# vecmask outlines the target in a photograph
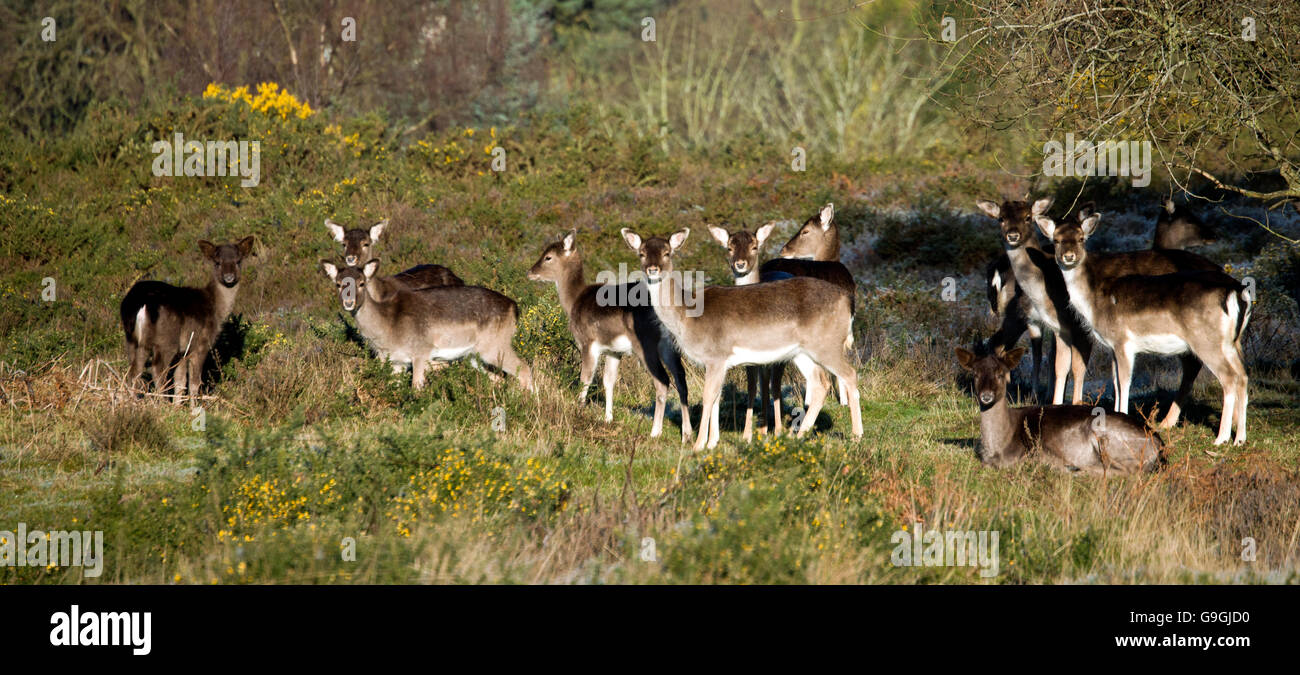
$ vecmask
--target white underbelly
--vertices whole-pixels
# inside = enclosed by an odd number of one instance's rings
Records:
[[[734,347],[731,354],[726,361],[726,366],[730,367],[738,365],[764,364],[788,361],[801,351],[798,346],[793,344],[776,348],[761,350],[748,349],[741,347]]]
[[[463,358],[472,352],[472,347],[466,346],[467,347],[445,348],[436,348],[430,351],[428,356],[428,360],[435,361],[453,361]]]
[[[632,343],[628,337],[622,335],[615,338],[611,343],[607,344],[597,342],[593,342],[590,347],[592,355],[598,357],[605,354],[611,354],[619,356],[630,354],[632,351]]]
[[[1136,353],[1151,353],[1165,355],[1173,355],[1186,353],[1190,349],[1188,344],[1182,337],[1172,334],[1154,334],[1140,335],[1129,332],[1125,332],[1128,339],[1128,347]]]

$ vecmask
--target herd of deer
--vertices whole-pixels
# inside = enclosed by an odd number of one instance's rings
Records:
[[[960,365],[973,372],[981,416],[981,461],[1003,467],[1030,456],[1071,471],[1122,473],[1154,469],[1162,461],[1163,443],[1141,418],[1127,414],[1132,367],[1137,353],[1181,354],[1184,379],[1161,427],[1176,425],[1183,401],[1203,363],[1224,385],[1224,410],[1216,445],[1228,440],[1235,422],[1237,444],[1244,443],[1247,387],[1240,342],[1252,308],[1246,288],[1211,261],[1180,248],[1205,242],[1194,217],[1166,203],[1152,250],[1123,253],[1087,252],[1084,241],[1095,232],[1101,215],[1084,206],[1075,220],[1057,223],[1046,216],[1051,199],[977,203],[981,210],[999,221],[1007,252],[988,267],[989,305],[1002,324],[984,348],[956,351]],[[613,392],[621,359],[634,353],[654,380],[656,398],[651,436],[661,436],[670,385],[680,398],[683,444],[692,432],[682,355],[704,368],[704,394],[694,449],[718,445],[721,388],[730,367],[747,366],[745,441],[752,440],[757,396],[768,433],[781,434],[783,365],[791,361],[805,380],[804,417],[796,426],[800,438],[813,426],[835,376],[840,404],[848,406],[854,439],[863,435],[857,374],[851,355],[856,297],[855,280],[839,259],[840,240],[831,203],[807,220],[774,259],[759,265],[760,251],[777,223],[749,230],[709,226],[710,235],[725,248],[734,285],[698,288],[700,312],[673,301],[686,291],[673,263],[690,231],[644,237],[624,227],[621,239],[639,255],[642,278],[616,294],[586,281],[574,230],[547,246],[528,273],[529,280],[554,283],[581,358],[579,400],[584,402],[599,361],[604,358],[605,421],[612,420]],[[494,290],[468,285],[447,267],[422,264],[392,276],[379,276],[372,249],[388,222],[350,230],[326,219],[328,231],[344,247],[342,264],[322,259],[321,265],[369,345],[399,373],[411,366],[413,388],[423,387],[430,364],[467,358],[514,376],[525,390],[534,390],[533,373],[510,346],[519,319],[517,303]],[[197,395],[203,363],[234,303],[243,260],[252,254],[252,236],[230,244],[199,243],[213,278],[204,288],[178,287],[155,281],[136,282],[120,304],[131,386],[136,387],[146,367],[159,394],[171,383],[173,401]],[[1010,408],[1006,396],[1011,374],[1026,350],[1014,346],[1026,331],[1031,335],[1033,380],[1037,386],[1043,334],[1051,332],[1055,340],[1053,405]],[[1116,411],[1099,424],[1090,407],[1062,405],[1067,375],[1074,376],[1073,403],[1081,403],[1084,375],[1094,339],[1112,352]],[[606,297],[648,297],[648,302],[607,302]],[[1052,242],[1039,246],[1034,227]]]

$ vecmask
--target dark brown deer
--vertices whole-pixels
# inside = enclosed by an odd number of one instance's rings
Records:
[[[1138,417],[1120,413],[1110,413],[1082,406],[1032,406],[1013,408],[1008,404],[1006,393],[1011,374],[1024,354],[1024,348],[1016,348],[1004,354],[998,351],[982,356],[961,348],[955,349],[959,364],[974,375],[975,394],[980,407],[981,439],[977,455],[984,465],[997,468],[1007,467],[1028,459],[1036,459],[1061,470],[1094,474],[1124,474],[1155,471],[1163,462],[1163,441]]]
[[[343,258],[346,266],[356,266],[373,258],[373,246],[389,223],[387,219],[383,220],[367,229],[359,228],[346,229],[326,218],[325,225],[335,240],[344,245]],[[444,286],[463,286],[464,282],[447,267],[431,264],[420,264],[387,278],[414,290],[425,288]]]
[[[120,315],[125,335],[125,346],[128,365],[127,384],[134,389],[146,366],[150,367],[152,383],[159,394],[165,392],[167,380],[172,380],[173,402],[179,405],[188,393],[192,404],[199,394],[204,363],[217,338],[220,328],[231,311],[240,282],[242,261],[251,254],[255,238],[248,236],[235,243],[215,245],[207,241],[198,242],[205,261],[211,265],[211,279],[205,287],[179,287],[158,281],[144,280],[133,285],[121,302]]]
[[[444,286],[413,290],[386,278],[375,276],[380,262],[374,258],[362,266],[341,267],[328,260],[321,260],[323,270],[336,285],[343,308],[354,315],[360,332],[380,358],[394,365],[394,371],[412,366],[412,388],[422,389],[430,361],[451,361],[474,357],[515,377],[525,390],[534,390],[531,369],[514,352],[511,341],[517,327],[518,309],[514,300],[492,290],[475,286]]]
[[[795,276],[784,273],[769,273],[767,277],[762,276],[759,269],[758,259],[762,247],[777,223],[773,222],[762,226],[752,233],[743,228],[731,232],[722,227],[708,226],[711,236],[726,248],[728,265],[736,285],[746,285]],[[742,438],[747,442],[752,441],[756,382],[758,384],[761,406],[766,420],[765,426],[769,434],[780,434],[782,430],[781,405],[781,381],[785,364],[778,363],[767,366],[746,366],[747,389],[746,408],[746,418]],[[830,387],[824,370],[816,369],[823,387]]]
[[[682,247],[690,231],[686,228],[665,238],[653,237],[644,240],[626,227],[621,231],[627,244],[638,253],[656,315],[671,334],[684,355],[705,367],[703,406],[694,449],[715,448],[719,438],[717,403],[727,369],[737,365],[755,365],[792,361],[809,382],[810,406],[797,434],[801,438],[815,422],[827,392],[813,373],[818,365],[845,381],[848,392],[853,438],[863,435],[856,373],[845,354],[852,343],[852,322],[851,299],[842,289],[819,279],[800,277],[744,286],[711,286],[700,290],[697,315],[687,309],[680,274],[674,273],[672,256]]]
[[[1234,444],[1243,444],[1246,438],[1247,376],[1240,343],[1251,313],[1251,300],[1247,287],[1219,269],[1149,273],[1151,259],[1159,255],[1193,256],[1187,252],[1159,250],[1114,254],[1088,253],[1084,243],[1097,228],[1101,214],[1094,214],[1081,223],[1055,223],[1044,215],[1037,218],[1038,227],[1055,242],[1055,260],[1063,272],[1072,306],[1103,346],[1112,350],[1116,411],[1127,412],[1133,363],[1138,353],[1182,356],[1184,378],[1161,427],[1175,425],[1184,400],[1203,364],[1219,379],[1224,391],[1223,410],[1216,445],[1229,441],[1235,418],[1237,431]]]
[[[675,383],[682,410],[682,442],[689,440],[691,429],[687,384],[680,356],[669,334],[663,328],[650,305],[623,305],[602,301],[602,285],[585,283],[582,257],[576,246],[576,231],[570,231],[558,242],[548,245],[528,274],[529,280],[555,282],[561,305],[568,318],[570,330],[578,347],[581,360],[579,401],[584,402],[600,358],[604,355],[605,421],[612,421],[613,391],[621,358],[634,353],[653,378],[656,393],[655,406],[651,437],[658,437],[661,433],[670,385]],[[617,298],[635,298],[641,295],[628,288],[610,294]]]
[[[1170,199],[1165,199],[1158,213],[1153,240],[1153,249],[1184,249],[1212,244],[1217,239],[1214,233],[1187,205],[1177,205]]]

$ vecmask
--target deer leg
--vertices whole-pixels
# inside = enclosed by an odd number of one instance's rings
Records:
[[[782,435],[782,383],[786,364],[782,362],[769,365],[769,379],[772,398],[771,406],[764,415],[770,414],[769,427],[773,435]]]
[[[593,344],[584,349],[580,366],[580,390],[578,400],[580,404],[585,403],[588,389],[594,377],[596,367],[599,356]]]
[[[1063,405],[1065,387],[1071,363],[1071,350],[1058,331],[1055,336],[1054,359],[1054,373],[1052,405]]]
[[[716,363],[706,366],[701,418],[696,440],[693,449],[697,451],[704,450],[706,443],[711,442],[712,430],[714,425],[712,412],[718,401],[726,372],[725,363]],[[712,441],[716,446],[716,440]]]
[[[680,399],[681,415],[682,443],[686,443],[689,439],[692,429],[688,400],[688,388],[685,374],[680,355],[673,346],[670,340],[661,340],[658,348],[660,360],[672,378]]]
[[[757,387],[760,370],[760,366],[746,366],[745,370],[747,382],[746,395],[746,412],[745,423],[741,438],[747,443],[752,441],[753,435],[755,391]]]
[[[852,434],[855,439],[861,438],[863,431],[860,404],[860,394],[857,387],[858,379],[857,373],[851,362],[840,353],[833,352],[823,355],[822,367],[831,371],[837,379],[846,389],[850,413]]]
[[[503,347],[489,360],[485,357],[489,364],[516,378],[520,386],[525,390],[535,392],[536,388],[534,383],[530,366],[521,359],[509,344],[509,336],[507,336]]]
[[[1116,412],[1128,413],[1129,399],[1133,366],[1136,355],[1128,345],[1123,343],[1116,343],[1114,349],[1115,371],[1115,378],[1117,385],[1115,405]]]
[[[190,354],[187,360],[187,387],[189,395],[189,401],[192,408],[197,405],[201,387],[202,367],[207,350],[206,349],[199,353],[194,353]]]
[[[828,389],[821,378],[816,376],[816,372],[825,372],[807,354],[801,354],[792,359],[795,365],[805,377],[807,390],[808,408],[798,426],[795,438],[801,438],[807,433],[808,429],[813,428],[825,398]]]
[[[1073,378],[1072,403],[1077,405],[1083,403],[1083,390],[1085,382],[1087,357],[1082,349],[1076,345],[1072,347],[1070,352],[1071,358],[1071,374]]]
[[[617,381],[620,358],[612,354],[607,354],[605,358],[603,377],[603,381],[605,392],[605,421],[609,422],[613,420],[612,412],[614,387]]]
[[[1181,412],[1183,403],[1189,394],[1202,367],[1201,362],[1192,352],[1181,356],[1182,366],[1182,373],[1180,385],[1167,413],[1157,427],[1164,429],[1171,428],[1177,425]]]
[[[424,388],[428,360],[419,357],[412,360],[412,387],[416,390],[420,390]]]
[[[669,377],[656,350],[646,350],[641,353],[643,361],[651,377],[655,390],[655,402],[653,423],[650,435],[654,439],[662,434],[662,424],[666,407],[669,388]]]
[[[1246,440],[1246,421],[1248,397],[1248,376],[1239,350],[1235,355],[1234,369],[1236,369],[1238,382],[1237,389],[1237,410],[1236,419],[1237,429],[1233,445],[1243,445]]]
[[[762,429],[764,433],[771,435],[772,431],[771,418],[771,399],[770,376],[770,366],[758,366],[760,398],[760,408],[762,411],[764,421]]]

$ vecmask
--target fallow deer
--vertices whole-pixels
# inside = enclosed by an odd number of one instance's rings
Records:
[[[818,278],[838,286],[850,296],[851,312],[856,312],[856,282],[848,268],[839,261],[840,247],[839,229],[834,220],[834,203],[828,203],[810,217],[781,249],[778,256],[762,265],[760,272],[764,280],[780,278],[784,275]],[[775,382],[776,399],[779,405],[780,387],[785,364],[773,364],[772,369],[772,378]],[[837,390],[840,404],[847,404],[847,390],[843,383],[838,383]]]
[[[1166,199],[1159,210],[1153,239],[1153,249],[1184,249],[1212,244],[1216,239],[1214,232],[1186,205],[1177,205],[1170,199]]]
[[[728,265],[736,285],[746,285],[796,276],[784,272],[761,274],[758,259],[763,244],[770,235],[777,223],[773,222],[759,227],[754,233],[742,228],[732,232],[722,227],[708,226],[711,236],[726,248]],[[764,412],[766,429],[769,434],[780,434],[782,429],[781,410],[781,382],[784,369],[784,363],[777,363],[767,366],[746,366],[747,387],[746,418],[742,438],[747,442],[752,440],[754,416],[755,384],[759,384],[761,408]],[[823,370],[817,368],[817,375],[825,388],[830,384]]]
[[[347,229],[326,218],[325,225],[336,241],[344,245],[343,259],[346,266],[356,266],[373,258],[373,246],[390,222],[386,219],[366,229],[360,228]],[[447,267],[433,264],[421,264],[410,268],[388,278],[397,282],[410,289],[417,289],[442,286],[463,286],[464,282]]]
[[[843,380],[847,386],[853,437],[861,438],[862,424],[856,373],[845,354],[852,343],[852,323],[851,298],[841,289],[820,279],[797,277],[759,284],[724,287],[712,286],[702,289],[696,317],[687,310],[680,279],[674,273],[672,258],[690,234],[686,228],[665,238],[655,237],[644,239],[625,227],[621,232],[627,244],[638,253],[656,315],[671,334],[683,354],[706,369],[702,413],[694,449],[715,448],[719,438],[717,402],[728,367],[793,361],[808,381],[811,403],[797,434],[801,438],[814,424],[827,392],[812,371],[819,365]]]
[[[1032,218],[1047,211],[1052,202],[1051,197],[1037,200],[1032,206],[1022,201],[1004,201],[1001,205],[987,200],[978,200],[977,205],[984,213],[998,220],[1017,287],[1028,299],[1029,308],[1028,325],[1046,327],[1055,335],[1054,377],[1052,404],[1063,404],[1067,375],[1074,375],[1072,401],[1079,404],[1083,399],[1083,388],[1086,365],[1092,348],[1086,330],[1069,308],[1069,296],[1060,272],[1049,255],[1036,245]],[[1011,340],[1001,339],[1003,345]]]
[[[452,361],[475,356],[490,365],[516,377],[523,389],[534,390],[531,369],[514,352],[511,341],[517,327],[518,309],[514,300],[492,290],[475,286],[444,286],[413,290],[386,278],[376,276],[380,260],[371,259],[362,266],[341,267],[328,260],[321,260],[322,269],[336,285],[343,308],[354,316],[360,331],[379,357],[394,365],[395,370],[411,365],[413,389],[423,389],[429,361]]]
[[[1251,300],[1247,287],[1218,268],[1151,273],[1149,261],[1154,255],[1199,257],[1186,252],[1158,250],[1115,254],[1087,253],[1085,242],[1098,226],[1100,214],[1094,214],[1081,223],[1056,223],[1042,215],[1035,220],[1040,228],[1056,245],[1055,259],[1063,273],[1072,306],[1102,345],[1112,350],[1116,411],[1127,412],[1133,363],[1138,353],[1182,356],[1184,378],[1161,427],[1175,425],[1183,402],[1203,364],[1219,379],[1224,391],[1223,410],[1216,445],[1229,441],[1235,419],[1237,432],[1233,443],[1242,445],[1246,439],[1247,377],[1240,343],[1251,313]]]
[[[172,380],[173,402],[179,405],[188,392],[191,403],[198,397],[204,363],[217,338],[220,328],[231,311],[241,278],[242,261],[252,254],[254,237],[248,236],[235,243],[215,245],[207,241],[198,242],[205,261],[211,265],[211,279],[205,287],[177,287],[160,281],[144,280],[133,285],[120,304],[120,316],[125,335],[125,347],[128,364],[127,384],[134,389],[146,366],[150,368],[153,385],[160,394],[165,391],[167,380]]]
[[[1085,406],[1032,406],[1012,408],[1008,403],[1006,394],[1011,372],[1016,368],[1024,353],[1024,348],[1016,348],[1004,354],[997,350],[983,357],[959,347],[955,351],[960,365],[974,375],[975,394],[980,407],[981,440],[977,455],[984,465],[997,468],[1008,467],[1031,457],[1062,470],[1095,474],[1124,474],[1155,471],[1163,462],[1163,441],[1138,417],[1121,413],[1095,415],[1093,410]]]
[[[600,357],[604,355],[605,421],[612,421],[613,391],[621,358],[634,353],[646,367],[654,382],[656,396],[651,438],[661,435],[670,384],[675,384],[681,404],[682,442],[689,440],[691,429],[687,384],[680,356],[670,335],[663,328],[650,305],[628,306],[603,302],[601,298],[602,285],[585,283],[582,257],[576,246],[576,231],[570,231],[558,242],[548,245],[528,274],[529,280],[555,282],[561,305],[568,318],[570,330],[579,349],[581,361],[579,402],[584,402]],[[640,295],[627,288],[610,294],[618,298],[634,298]]]

